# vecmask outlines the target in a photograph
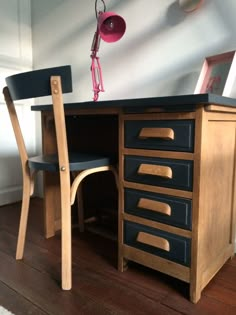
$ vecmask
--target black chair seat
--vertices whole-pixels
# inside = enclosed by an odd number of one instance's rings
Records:
[[[70,153],[69,156],[69,163],[70,171],[82,171],[82,170],[94,168],[103,166],[114,165],[114,159],[108,156],[99,155],[95,154],[71,153]],[[59,170],[58,155],[52,154],[54,155],[43,155],[29,158],[28,161],[30,169],[37,170],[49,171],[53,172]]]

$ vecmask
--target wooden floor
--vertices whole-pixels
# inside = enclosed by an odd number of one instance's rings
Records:
[[[203,291],[201,300],[195,305],[188,301],[188,285],[163,274],[135,264],[131,264],[128,270],[122,274],[116,270],[117,252],[117,246],[116,242],[88,232],[82,234],[78,232],[77,228],[73,228],[73,287],[72,291],[63,292],[60,288],[60,234],[48,240],[44,239],[43,232],[42,199],[32,199],[24,261],[16,261],[14,257],[15,251],[20,209],[20,204],[16,204],[0,207],[0,304],[17,315],[43,315],[48,314],[52,315],[113,314],[152,314],[159,315],[190,314],[203,315],[207,314],[222,315],[236,315],[236,258],[227,262],[221,270]]]

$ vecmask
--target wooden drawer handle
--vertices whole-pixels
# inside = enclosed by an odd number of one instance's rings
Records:
[[[174,130],[170,128],[142,128],[139,134],[139,138],[143,139],[148,138],[159,138],[167,140],[174,140]]]
[[[143,232],[139,232],[136,240],[141,243],[153,246],[154,247],[162,249],[169,252],[170,250],[170,246],[169,241],[161,237],[156,236]]]
[[[172,178],[172,170],[170,167],[166,166],[149,164],[141,164],[138,169],[138,174],[143,175],[151,175],[158,176],[170,179]]]
[[[171,214],[171,208],[168,204],[161,202],[148,199],[144,198],[140,198],[137,206],[140,208],[148,209],[149,210],[163,214],[170,216]]]

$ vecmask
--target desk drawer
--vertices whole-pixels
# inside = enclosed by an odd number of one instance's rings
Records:
[[[193,174],[193,161],[187,160],[168,159],[164,158],[148,157],[130,156],[126,155],[124,162],[124,178],[128,181],[141,183],[149,185],[161,186],[170,188],[190,191],[192,190]]]
[[[160,121],[152,120],[139,120],[135,121],[125,121],[124,127],[125,129],[125,147],[130,148],[161,150],[163,150],[193,152],[194,148],[194,120],[158,120]]]
[[[150,253],[181,264],[186,266],[190,266],[191,240],[187,238],[177,235],[153,228],[143,225],[128,221],[124,221],[124,244],[128,245]]]
[[[165,195],[131,189],[125,189],[125,205],[124,210],[126,213],[167,224],[186,229],[191,230],[192,212],[192,201],[188,199]]]

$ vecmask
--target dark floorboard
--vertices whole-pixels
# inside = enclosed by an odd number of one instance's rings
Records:
[[[20,261],[15,261],[15,253],[20,211],[20,203],[0,207],[0,304],[17,315],[60,315],[89,314],[93,315],[120,314],[145,314],[156,315],[193,314],[236,315],[236,257],[226,263],[203,291],[201,300],[195,305],[188,301],[188,285],[178,280],[137,264],[131,263],[128,270],[123,273],[117,271],[117,242],[90,232],[79,233],[76,226],[73,230],[73,289],[69,291],[62,291],[60,287],[60,260],[60,233],[50,239],[46,240],[43,235],[42,200],[36,198],[31,200],[31,205],[24,259]]]

